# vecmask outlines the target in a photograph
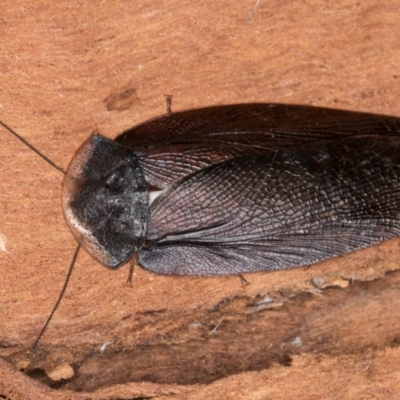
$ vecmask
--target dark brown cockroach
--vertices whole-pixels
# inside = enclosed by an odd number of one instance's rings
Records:
[[[135,254],[141,266],[155,273],[190,276],[223,275],[282,269],[309,264],[346,253],[399,235],[400,191],[397,182],[400,175],[400,120],[396,118],[301,106],[261,104],[251,104],[207,108],[177,113],[152,120],[123,133],[113,141],[94,135],[77,152],[65,176],[63,198],[67,222],[78,241],[99,263],[117,269]],[[158,195],[149,206],[149,196],[153,191]]]
[[[278,270],[310,264],[374,244],[400,235],[400,118],[306,106],[274,104],[243,104],[212,107],[169,114],[146,122],[121,134],[114,141],[93,134],[77,152],[65,174],[63,190],[63,202],[66,221],[77,240],[90,255],[106,267],[117,269],[135,255],[139,265],[154,273],[170,275],[201,276],[239,274],[258,271]]]

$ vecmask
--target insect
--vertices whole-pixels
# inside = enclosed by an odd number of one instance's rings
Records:
[[[400,118],[314,107],[279,104],[240,104],[205,108],[173,113],[148,121],[123,133],[113,140],[93,134],[75,154],[64,177],[63,204],[66,221],[76,239],[93,258],[107,267],[116,269],[135,257],[140,266],[157,274],[193,276],[228,275],[259,271],[278,270],[310,264],[347,253],[400,235]],[[58,306],[58,301],[48,321]],[[70,271],[77,255],[76,251]]]

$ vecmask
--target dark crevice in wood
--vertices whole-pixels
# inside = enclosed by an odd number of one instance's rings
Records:
[[[101,387],[120,383],[145,381],[170,384],[207,384],[219,379],[242,372],[268,369],[275,363],[290,367],[292,355],[302,353],[323,354],[327,355],[358,354],[363,358],[373,350],[399,346],[400,340],[400,329],[394,309],[399,310],[400,270],[375,281],[351,283],[347,289],[327,288],[318,295],[307,293],[300,293],[289,298],[276,307],[269,303],[269,308],[257,308],[258,298],[239,297],[225,300],[208,312],[199,322],[167,332],[159,332],[161,339],[129,349],[113,352],[107,349],[101,356],[92,354],[74,365],[75,376],[67,381],[53,382],[42,372],[28,373],[33,377],[52,387],[81,391],[91,391]]]

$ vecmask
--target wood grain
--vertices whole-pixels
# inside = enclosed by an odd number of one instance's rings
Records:
[[[67,293],[37,351],[28,350],[56,300],[76,244],[63,219],[60,200],[62,176],[2,129],[0,175],[0,250],[0,304],[0,356],[48,384],[86,390],[103,389],[103,398],[143,396],[205,398],[250,398],[258,393],[259,398],[327,398],[364,398],[372,390],[366,376],[376,381],[374,398],[388,398],[398,387],[398,273],[386,274],[399,267],[399,239],[308,268],[245,276],[251,284],[243,288],[237,277],[188,279],[155,276],[137,267],[133,287],[126,286],[127,267],[113,273],[81,253]],[[400,64],[399,5],[394,1],[335,2],[241,1],[198,2],[145,0],[137,3],[120,0],[92,3],[62,0],[53,4],[45,1],[5,0],[0,6],[0,118],[64,169],[78,147],[95,130],[112,138],[133,125],[166,112],[164,94],[173,94],[173,110],[242,102],[279,102],[307,104],[396,115],[400,116],[399,95]],[[1,387],[21,389],[11,375],[0,374]],[[263,297],[275,300],[263,311],[249,313]],[[48,375],[67,376],[71,366],[75,376],[67,381],[50,382]],[[96,375],[91,388],[79,386],[79,377]],[[365,354],[378,361],[371,370],[362,368]],[[344,376],[350,376],[353,393],[340,384]],[[48,391],[45,398],[60,398],[62,392]],[[4,391],[4,397],[30,398],[28,392],[15,396]],[[324,389],[306,379],[306,375],[327,385]],[[30,389],[33,393],[38,384],[23,378]],[[124,369],[130,371],[126,380],[120,379]],[[81,396],[70,391],[66,398]],[[106,379],[105,370],[115,371]],[[160,361],[155,368],[152,359]]]

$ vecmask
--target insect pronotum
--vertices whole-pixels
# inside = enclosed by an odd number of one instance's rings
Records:
[[[241,104],[213,107],[170,113],[141,124],[110,140],[97,134],[90,137],[75,154],[66,173],[58,167],[5,124],[1,124],[54,167],[64,173],[63,205],[66,221],[79,244],[74,256],[63,290],[50,316],[35,342],[36,346],[59,303],[67,285],[80,245],[97,261],[109,268],[116,269],[134,257],[139,265],[154,273],[171,275],[198,276],[241,274],[249,272],[278,270],[310,264],[347,253],[400,235],[400,119],[396,117],[304,106],[278,104]]]

